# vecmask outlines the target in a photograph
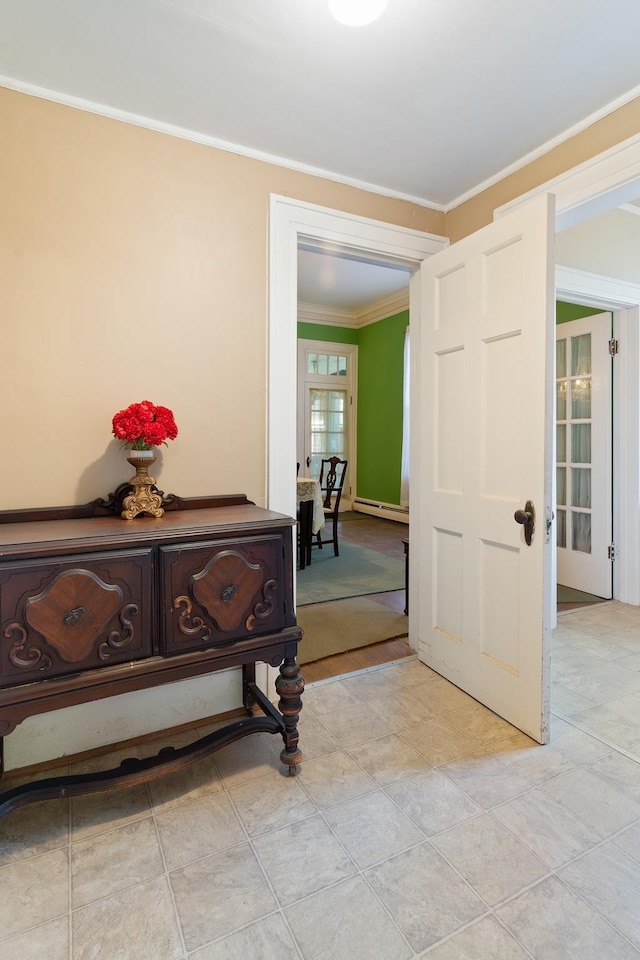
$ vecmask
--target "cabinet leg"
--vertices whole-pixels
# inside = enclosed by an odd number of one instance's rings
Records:
[[[289,767],[289,774],[295,774],[297,765],[302,761],[302,754],[298,746],[299,736],[297,726],[302,705],[301,695],[304,689],[304,680],[299,673],[296,658],[285,658],[276,681],[276,691],[280,698],[278,707],[283,718],[284,726],[283,737],[284,747],[280,754],[281,762]]]
[[[243,665],[242,669],[243,677],[243,704],[247,713],[251,716],[253,715],[253,708],[256,702],[255,697],[251,694],[250,685],[255,683],[255,663],[248,663]]]

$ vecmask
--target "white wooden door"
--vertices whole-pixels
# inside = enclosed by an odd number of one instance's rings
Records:
[[[546,523],[552,509],[554,346],[553,197],[542,196],[434,256],[422,265],[422,328],[420,337],[421,421],[425,428],[420,444],[419,537],[411,540],[412,557],[419,549],[418,646],[420,659],[482,703],[541,743],[547,741],[549,728],[549,633],[551,614],[552,537]],[[530,547],[513,513],[524,508],[530,500],[535,510],[535,530]]]
[[[612,597],[612,439],[611,401],[612,395],[612,358],[609,348],[611,333],[611,314],[602,313],[556,326],[556,447],[557,469],[556,497],[557,539],[557,582],[563,585],[608,599]]]

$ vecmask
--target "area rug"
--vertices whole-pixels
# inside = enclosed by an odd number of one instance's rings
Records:
[[[310,605],[297,610],[297,621],[305,633],[298,647],[298,659],[300,663],[306,663],[375,643],[407,635],[407,617],[389,609],[371,599],[363,597],[356,597],[329,603]]]
[[[335,558],[332,545],[325,545],[321,550],[314,546],[311,565],[297,571],[296,603],[298,607],[314,603],[330,601],[405,588],[404,561],[341,539],[339,545],[339,556]]]
[[[600,603],[604,602],[603,598],[559,584],[557,586],[557,603],[579,603],[583,604],[596,603]]]

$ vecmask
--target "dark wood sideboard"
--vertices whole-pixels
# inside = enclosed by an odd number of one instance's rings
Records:
[[[72,775],[39,780],[0,793],[0,816],[17,806],[37,800],[110,790],[149,780],[185,766],[250,733],[264,731],[283,736],[282,762],[293,775],[301,761],[297,729],[304,683],[297,666],[297,645],[303,633],[295,621],[293,598],[292,518],[257,507],[243,495],[196,498],[165,497],[165,516],[124,520],[118,515],[125,484],[111,498],[75,507],[0,512],[0,738],[9,735],[25,717],[241,665],[243,673],[243,702],[249,715],[185,747],[164,749],[154,758],[126,760],[119,768],[92,775]],[[278,707],[273,706],[255,684],[255,662],[281,667],[276,683]]]

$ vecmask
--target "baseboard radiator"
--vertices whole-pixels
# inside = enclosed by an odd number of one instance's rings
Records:
[[[353,503],[353,511],[359,512],[392,520],[407,524],[409,523],[409,512],[407,508],[392,504],[387,503],[356,498]]]

